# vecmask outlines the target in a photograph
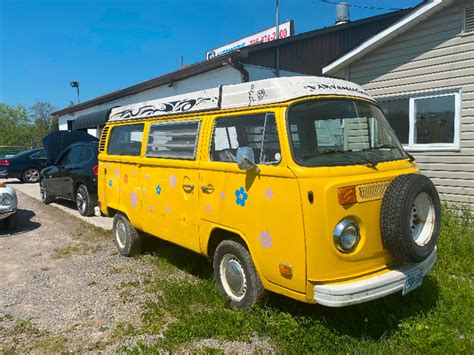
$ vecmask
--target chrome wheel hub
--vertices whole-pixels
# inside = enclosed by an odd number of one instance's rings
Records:
[[[77,207],[79,211],[84,212],[85,208],[85,199],[82,193],[83,192],[78,192],[76,196],[76,201]]]
[[[28,182],[37,182],[39,179],[39,172],[35,169],[28,169],[25,173],[25,177]]]
[[[124,225],[123,221],[119,220],[116,225],[116,239],[118,244],[121,249],[125,248],[126,242],[126,238],[127,236],[125,224]]]
[[[430,241],[433,234],[436,219],[435,214],[435,210],[433,202],[429,194],[422,192],[415,199],[412,206],[411,215],[411,235],[415,243],[420,246],[424,246]]]
[[[243,268],[240,262],[234,255],[230,254],[226,254],[223,258],[220,264],[220,272],[222,284],[226,293],[231,299],[235,301],[239,301],[243,299],[246,293],[247,287],[247,283],[245,273]]]

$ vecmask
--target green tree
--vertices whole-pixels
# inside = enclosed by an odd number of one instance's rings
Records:
[[[0,146],[23,146],[27,143],[31,136],[31,131],[30,127],[31,123],[26,108],[21,105],[15,107],[0,103]]]
[[[35,141],[40,140],[49,133],[58,130],[58,120],[57,116],[50,115],[55,110],[54,106],[48,103],[44,102],[39,102],[29,108],[29,116],[33,126],[33,137],[32,137]]]

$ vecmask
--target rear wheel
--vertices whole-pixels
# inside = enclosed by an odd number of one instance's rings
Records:
[[[44,180],[40,180],[40,191],[41,199],[44,204],[48,204],[52,202],[55,198],[48,192],[45,181]]]
[[[114,216],[113,223],[113,232],[114,242],[119,251],[121,255],[126,256],[132,256],[139,253],[141,248],[141,242],[139,234],[130,222],[125,215],[119,212]]]
[[[21,180],[26,183],[37,183],[40,179],[40,173],[38,169],[36,168],[28,168],[23,172]]]
[[[79,212],[82,216],[90,216],[94,215],[94,207],[91,200],[89,193],[86,186],[82,184],[77,188],[76,193],[76,202],[77,208]]]
[[[217,287],[222,296],[227,297],[230,301],[230,306],[234,308],[247,309],[258,301],[264,294],[264,290],[256,270],[250,254],[246,248],[238,242],[231,240],[225,240],[219,244],[215,252],[213,261],[214,275]]]

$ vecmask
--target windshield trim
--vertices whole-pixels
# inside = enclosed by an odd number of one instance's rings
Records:
[[[316,165],[304,163],[303,161],[297,161],[294,150],[289,119],[289,113],[293,106],[307,102],[310,102],[326,100],[347,100],[356,101],[370,105],[371,105],[377,108],[383,113],[383,111],[377,102],[370,100],[361,98],[340,96],[333,96],[329,97],[322,97],[298,100],[298,101],[292,103],[286,107],[285,118],[286,133],[293,162],[299,166],[313,168],[348,166],[372,166],[364,158],[353,162],[349,161],[345,163],[338,163],[333,165],[325,164]],[[375,166],[382,163],[405,160],[410,160],[410,157],[400,142],[399,141],[400,150],[405,157],[393,159],[393,158],[375,161]],[[394,132],[393,133],[398,140]],[[384,116],[386,121],[385,114]]]

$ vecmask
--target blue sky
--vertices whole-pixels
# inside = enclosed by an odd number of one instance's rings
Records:
[[[46,101],[60,109],[76,99],[75,92],[68,83],[75,80],[80,82],[81,102],[105,94],[179,69],[179,56],[184,56],[185,65],[205,60],[205,51],[274,25],[275,19],[275,0],[208,0],[192,1],[94,0],[0,0],[0,102],[12,105],[22,104],[28,106],[40,101]],[[280,20],[294,19],[296,34],[334,24],[335,6],[322,3],[318,0],[280,0]],[[416,5],[422,0],[349,0],[352,5],[405,8]],[[371,10],[352,7],[350,11],[353,20],[383,13],[387,10]]]

